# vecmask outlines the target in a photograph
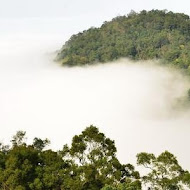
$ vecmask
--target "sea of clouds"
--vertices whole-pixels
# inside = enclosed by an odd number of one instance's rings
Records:
[[[178,71],[167,67],[161,66],[158,61],[148,61],[134,62],[128,59],[122,59],[115,62],[103,64],[97,64],[96,66],[74,67],[70,68],[61,66],[53,61],[55,55],[54,51],[60,48],[63,43],[61,34],[51,30],[49,33],[44,31],[32,33],[30,29],[15,33],[8,28],[7,31],[2,32],[0,47],[0,125],[1,127],[0,140],[7,144],[12,136],[19,130],[23,130],[27,132],[28,142],[31,142],[34,137],[47,138],[51,140],[51,148],[60,150],[65,143],[70,144],[73,136],[78,134],[88,126],[92,124],[96,126],[109,137],[115,141],[117,147],[119,159],[124,163],[135,163],[137,153],[144,151],[158,154],[166,150],[170,151],[176,155],[181,165],[186,169],[190,169],[189,161],[190,159],[189,140],[190,126],[190,112],[186,101],[187,95],[187,91],[190,87],[189,79]]]

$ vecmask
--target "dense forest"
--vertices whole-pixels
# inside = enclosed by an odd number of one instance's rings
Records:
[[[19,131],[13,137],[11,141],[11,146],[1,144],[0,149],[0,189],[5,190],[141,190],[143,186],[150,190],[174,190],[186,188],[190,189],[190,173],[182,169],[174,155],[166,151],[157,156],[153,154],[144,152],[137,154],[137,164],[149,170],[145,175],[141,176],[140,172],[136,171],[133,165],[120,163],[116,155],[117,152],[114,141],[108,138],[102,133],[95,126],[91,125],[85,129],[82,133],[73,137],[71,145],[64,145],[62,150],[58,151],[54,151],[48,148],[50,141],[47,139],[43,140],[39,138],[34,138],[33,143],[29,144],[26,143],[25,132]]]
[[[91,28],[72,36],[65,44],[59,52],[57,56],[57,61],[60,61],[63,65],[67,65],[71,66],[78,65],[93,64],[97,62],[106,62],[115,60],[122,57],[127,57],[131,59],[138,60],[158,59],[165,64],[168,63],[173,66],[184,69],[190,73],[190,21],[189,16],[182,13],[175,13],[164,10],[158,10],[146,11],[144,10],[139,13],[132,11],[126,16],[118,16],[109,22],[105,22],[100,28]]]

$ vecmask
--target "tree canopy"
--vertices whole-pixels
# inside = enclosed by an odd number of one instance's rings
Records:
[[[132,11],[126,16],[119,16],[113,19],[109,22],[105,22],[100,28],[94,28],[94,27],[74,35],[63,45],[57,56],[57,60],[61,62],[62,64],[71,66],[78,65],[93,64],[97,62],[105,62],[115,60],[122,57],[127,57],[136,60],[159,59],[165,63],[169,63],[183,69],[190,70],[190,21],[189,16],[182,13],[175,13],[164,10],[156,10],[146,11],[144,10],[139,13]]]
[[[149,186],[150,189],[159,190],[161,189],[166,190],[178,190],[178,189],[182,190],[190,187],[190,186],[189,182],[185,181],[185,179],[190,177],[188,171],[183,170],[181,166],[179,165],[177,160],[175,156],[169,152],[167,151],[166,151],[162,153],[157,157],[153,154],[145,153],[145,152],[138,154],[137,155],[137,165],[141,165],[150,170],[148,174],[144,176],[142,176],[142,181]]]
[[[121,164],[116,156],[117,152],[114,141],[108,138],[102,133],[95,126],[91,125],[85,129],[82,133],[73,137],[71,145],[64,145],[62,150],[58,151],[53,151],[46,146],[51,142],[47,139],[43,140],[36,137],[32,144],[27,144],[26,141],[25,132],[19,131],[13,137],[11,146],[1,144],[0,149],[0,189],[5,190],[141,190],[144,185],[147,189],[156,190],[160,189],[167,190],[173,190],[186,188],[190,190],[190,176],[189,172],[184,170],[179,164],[175,156],[167,151],[163,152],[157,157],[153,154],[143,152],[138,154],[137,155],[137,164],[141,165],[150,170],[147,175],[141,176],[139,172],[135,170],[134,166],[130,164]]]

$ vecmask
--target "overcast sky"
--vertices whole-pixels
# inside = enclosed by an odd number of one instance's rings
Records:
[[[0,0],[0,18],[15,17],[13,18],[28,17],[59,17],[63,18],[68,17],[76,17],[80,16],[95,17],[99,18],[104,17],[108,17],[106,18],[113,17],[119,15],[127,14],[131,10],[139,11],[143,9],[147,10],[156,9],[165,9],[170,10],[176,12],[183,12],[190,15],[190,0],[174,0],[176,1],[170,0]]]
[[[144,0],[0,0],[0,31],[1,35],[11,33],[11,35],[21,33],[28,31],[28,33],[42,32],[43,34],[48,33],[55,33],[55,31],[63,36],[64,36],[63,41],[67,40],[71,35],[87,29],[92,26],[97,27],[101,26],[104,21],[108,21],[117,16],[122,15],[126,15],[132,10],[138,12],[142,10],[162,9],[166,9],[169,11],[178,12],[182,12],[186,14],[190,15],[190,1],[188,0]]]

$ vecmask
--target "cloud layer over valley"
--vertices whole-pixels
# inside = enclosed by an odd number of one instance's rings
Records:
[[[49,54],[53,48],[58,49],[61,43],[61,34],[56,38],[54,34],[40,35],[33,35],[27,34],[23,36],[5,35],[1,37],[0,52],[0,113],[1,117],[0,122],[1,129],[0,140],[6,143],[16,131],[21,130],[26,131],[30,141],[33,137],[49,138],[52,143],[51,148],[59,149],[66,143],[70,143],[73,136],[79,133],[86,127],[92,124],[96,126],[109,137],[115,141],[118,151],[118,155],[121,161],[126,163],[130,162],[134,163],[136,154],[143,151],[152,152],[157,154],[165,150],[170,151],[176,155],[179,161],[184,168],[190,169],[189,161],[190,157],[189,145],[190,141],[189,137],[190,129],[190,112],[187,107],[183,108],[181,104],[187,95],[187,91],[190,87],[188,78],[184,76],[178,71],[164,67],[153,61],[141,62],[135,63],[127,59],[120,60],[115,63],[101,64],[94,66],[67,68],[59,65],[52,61],[54,56]]]

